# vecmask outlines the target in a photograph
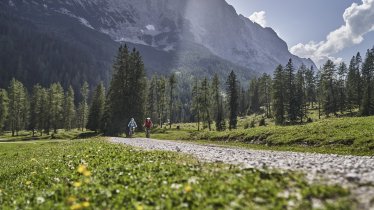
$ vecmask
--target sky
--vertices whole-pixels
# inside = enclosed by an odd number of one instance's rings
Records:
[[[312,58],[315,63],[320,67],[328,58],[337,63],[343,61],[348,63],[352,56],[359,52],[365,56],[366,50],[374,46],[374,0],[272,0],[225,0],[236,9],[237,13],[249,18],[253,21],[258,23],[264,27],[272,27],[282,39],[286,41],[291,52],[296,55],[307,58]]]

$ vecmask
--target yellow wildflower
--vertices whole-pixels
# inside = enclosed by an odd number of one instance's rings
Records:
[[[78,169],[76,170],[80,173],[84,173],[86,170],[86,166],[84,165],[79,165]]]
[[[86,201],[82,203],[82,205],[85,209],[86,208],[90,206],[90,203]]]
[[[92,181],[88,178],[86,178],[85,177],[84,182],[88,184],[89,183]]]
[[[185,186],[184,191],[185,192],[187,193],[192,191],[192,187],[190,185],[186,185],[188,186]]]
[[[32,182],[30,181],[26,181],[26,185],[31,185]]]
[[[79,187],[83,184],[80,182],[74,182],[73,185],[75,187]]]
[[[37,173],[38,172],[35,171],[31,172],[31,175],[36,175]]]
[[[83,172],[83,175],[87,177],[91,176],[91,172],[87,170]]]
[[[71,206],[70,209],[73,210],[78,210],[82,209],[82,205],[80,204],[75,204]]]
[[[136,205],[136,210],[144,210],[144,207],[140,204],[138,205]]]
[[[72,204],[77,200],[75,196],[70,196],[67,200],[68,205],[69,204]]]
[[[48,170],[50,168],[46,167],[45,166],[45,170]]]

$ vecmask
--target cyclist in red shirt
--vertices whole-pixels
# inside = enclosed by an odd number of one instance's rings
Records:
[[[153,124],[150,118],[146,118],[146,119],[143,126],[145,127],[146,133],[146,137],[149,138],[150,138],[150,132],[153,125]]]

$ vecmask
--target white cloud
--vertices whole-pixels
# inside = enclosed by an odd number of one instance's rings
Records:
[[[267,22],[266,21],[266,12],[264,11],[258,11],[260,12],[255,12],[251,15],[248,18],[252,21],[257,23],[263,27],[266,27]]]
[[[327,35],[326,40],[317,43],[312,41],[306,44],[300,43],[290,48],[290,50],[292,53],[301,57],[309,58],[313,59],[316,63],[320,65],[328,59],[338,62],[343,60],[340,58],[334,58],[333,55],[340,52],[346,48],[360,43],[364,40],[363,36],[368,33],[374,30],[374,0],[362,0],[362,4],[358,5],[359,4],[354,3],[348,8],[344,11],[343,17],[345,24],[336,30],[331,32]]]

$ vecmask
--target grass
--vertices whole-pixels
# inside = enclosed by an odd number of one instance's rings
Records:
[[[357,117],[335,118],[328,118],[302,125],[284,126],[274,126],[271,122],[266,126],[244,129],[243,125],[252,119],[250,117],[239,120],[239,128],[235,130],[221,132],[205,130],[198,132],[195,124],[179,124],[180,130],[174,129],[157,129],[153,131],[152,137],[160,139],[183,140],[194,140],[201,143],[208,143],[237,146],[249,148],[260,149],[280,150],[306,152],[329,153],[349,155],[374,155],[374,117]]]
[[[41,135],[39,133],[35,133],[35,136],[32,136],[32,132],[30,131],[20,131],[18,135],[19,136],[12,136],[10,131],[4,133],[0,135],[0,143],[13,142],[26,142],[31,141],[29,142],[41,141],[60,140],[75,139],[79,139],[92,137],[98,135],[94,132],[90,131],[81,131],[76,129],[68,131],[60,130],[55,134],[54,135],[53,131],[48,135],[45,134]]]
[[[77,140],[61,142],[39,142],[34,144],[22,143],[17,144],[9,143],[2,144],[0,148],[0,203],[1,209],[151,209],[290,209],[311,209],[321,202],[323,209],[355,209],[355,201],[350,198],[349,191],[338,186],[316,185],[309,185],[301,174],[264,170],[247,169],[243,170],[237,167],[218,163],[202,163],[192,157],[176,153],[157,151],[143,151],[138,149],[117,144],[113,144],[99,138],[91,138],[84,140]]]

